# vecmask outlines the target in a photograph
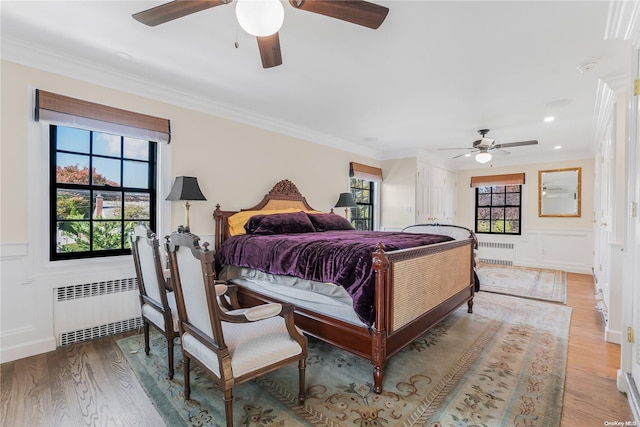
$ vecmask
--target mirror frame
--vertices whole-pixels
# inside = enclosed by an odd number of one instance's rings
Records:
[[[572,168],[568,168],[548,170],[538,170],[538,217],[581,217],[581,167],[574,167]],[[559,214],[543,214],[542,207],[542,199],[543,187],[542,176],[544,173],[563,172],[568,171],[577,171],[577,213]]]

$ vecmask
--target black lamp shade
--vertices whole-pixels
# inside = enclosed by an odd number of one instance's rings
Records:
[[[335,207],[345,207],[349,208],[353,207],[357,207],[357,204],[356,204],[354,199],[352,193],[341,193]]]
[[[190,201],[199,200],[206,200],[206,199],[199,187],[196,177],[177,176],[170,192],[166,199],[171,201],[182,200]]]

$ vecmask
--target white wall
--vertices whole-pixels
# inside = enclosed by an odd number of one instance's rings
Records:
[[[327,211],[335,204],[338,194],[347,190],[349,162],[355,161],[380,167],[380,162],[370,158],[168,104],[6,61],[1,62],[0,195],[0,265],[2,272],[0,288],[0,360],[4,362],[54,349],[58,332],[53,326],[68,323],[53,317],[65,314],[63,310],[54,310],[54,292],[57,287],[134,277],[131,257],[114,257],[102,259],[48,262],[48,142],[45,125],[33,121],[33,96],[36,88],[119,108],[171,119],[172,143],[161,147],[159,193],[161,217],[158,234],[162,236],[183,223],[184,208],[182,204],[163,201],[176,175],[196,175],[207,201],[191,203],[191,229],[205,240],[215,232],[212,214],[216,204],[229,211],[253,206],[281,179],[290,179],[315,209]],[[107,304],[103,318],[112,319],[116,316],[112,311],[131,304]]]
[[[471,177],[515,173],[525,173],[525,184],[523,188],[522,235],[515,236],[478,235],[479,240],[513,243],[515,247],[513,258],[514,265],[558,269],[575,273],[591,274],[593,265],[594,173],[594,159],[580,160],[521,165],[517,166],[496,168],[489,165],[478,169],[458,171],[458,195],[456,224],[473,229],[474,223],[474,189],[470,188]],[[569,168],[582,167],[581,217],[538,217],[538,171]]]

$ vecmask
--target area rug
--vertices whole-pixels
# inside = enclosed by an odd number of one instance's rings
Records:
[[[306,379],[307,397],[304,405],[297,406],[297,364],[234,387],[234,426],[487,426],[558,426],[560,422],[564,384],[568,336],[571,309],[565,306],[489,293],[476,294],[473,314],[466,313],[466,305],[453,313],[420,338],[390,359],[386,366],[382,394],[373,393],[371,365],[368,361],[315,339],[310,339]],[[173,380],[168,380],[166,374],[166,343],[161,335],[153,333],[151,355],[144,355],[144,337],[140,334],[118,340],[118,345],[146,391],[168,426],[224,426],[224,407],[221,391],[209,377],[197,368],[192,368],[191,401],[183,400],[183,376],[180,349],[176,348],[176,372]]]
[[[554,270],[520,267],[485,264],[479,264],[476,268],[476,272],[480,280],[480,290],[483,291],[536,299],[548,301],[566,303],[566,272]]]

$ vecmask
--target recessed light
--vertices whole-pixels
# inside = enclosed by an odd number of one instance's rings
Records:
[[[547,116],[543,119],[545,123],[546,122],[551,122],[555,120],[555,117],[553,116]]]
[[[589,72],[595,69],[599,62],[595,61],[591,61],[591,62],[584,63],[578,66],[577,69],[580,73],[584,73]]]
[[[471,153],[467,153],[463,156],[468,157],[472,156],[471,155]]]
[[[554,149],[558,150],[563,148],[561,147],[563,146],[557,145],[559,146],[554,146]]]

